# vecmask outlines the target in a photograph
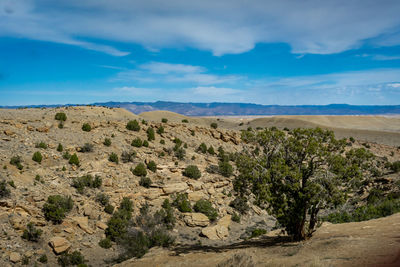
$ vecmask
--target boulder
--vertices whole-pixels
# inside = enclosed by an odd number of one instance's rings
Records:
[[[201,191],[195,191],[197,192],[192,192],[188,194],[188,199],[193,202],[195,202],[201,199],[205,199],[207,198],[205,194]]]
[[[16,263],[20,261],[21,261],[21,255],[19,253],[15,252],[11,252],[10,257],[9,255],[9,259],[12,263]]]
[[[71,246],[71,245],[68,240],[62,237],[57,236],[52,238],[51,238],[49,243],[52,248],[57,255],[68,250]]]
[[[212,226],[206,227],[202,229],[202,235],[210,239],[211,240],[222,240],[228,237],[229,233],[228,228],[224,226],[220,225],[216,225]]]
[[[210,221],[209,222],[209,218],[205,215],[201,213],[185,213],[184,216],[184,220],[187,225],[193,227],[197,226],[204,227],[208,225]]]
[[[226,215],[220,219],[217,223],[217,225],[224,226],[224,227],[229,228],[229,227],[231,223],[231,218],[232,216],[230,215]]]
[[[187,184],[188,183],[182,182],[178,183],[174,183],[168,184],[166,185],[162,188],[164,193],[169,195],[170,194],[179,193],[185,191],[189,188]]]
[[[88,222],[88,217],[72,217],[72,220],[83,230],[87,233],[89,234],[93,234],[95,232],[89,227]]]

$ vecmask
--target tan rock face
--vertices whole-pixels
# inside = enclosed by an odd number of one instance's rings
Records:
[[[202,229],[202,235],[203,235],[212,240],[222,240],[228,237],[229,236],[229,232],[227,227],[220,225],[216,225],[212,226],[206,227]]]
[[[16,263],[20,261],[21,261],[21,256],[20,254],[16,252],[12,252],[9,257],[9,259],[12,263]]]
[[[89,234],[93,234],[95,232],[89,227],[88,222],[88,218],[86,217],[72,217],[72,220],[77,223],[78,226],[87,233]]]
[[[194,191],[196,192],[192,192],[188,194],[188,199],[193,202],[195,202],[201,199],[205,199],[207,198],[205,194],[201,191]]]
[[[168,184],[166,185],[162,188],[164,193],[169,195],[170,194],[178,193],[186,191],[189,188],[186,182],[183,182],[179,183],[174,183]]]
[[[233,216],[229,215],[226,215],[220,219],[217,223],[217,225],[219,225],[223,226],[227,228],[229,228],[229,227],[231,223],[231,217]]]
[[[194,226],[199,226],[204,227],[208,225],[210,221],[209,220],[207,216],[201,213],[185,213],[184,216],[185,216],[184,219],[185,223],[189,226],[196,227]]]
[[[63,252],[68,250],[71,246],[71,245],[68,240],[62,237],[60,237],[56,236],[56,237],[51,238],[49,243],[50,245],[53,249],[56,254],[59,254]]]

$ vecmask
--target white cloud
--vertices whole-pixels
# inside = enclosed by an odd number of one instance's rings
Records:
[[[216,97],[214,96],[224,97],[228,97],[232,95],[241,94],[245,93],[244,92],[240,90],[229,88],[227,88],[210,86],[208,87],[197,87],[192,89],[193,94],[198,95],[211,96]]]
[[[141,44],[150,49],[190,47],[211,51],[216,55],[245,52],[250,50],[258,43],[284,42],[290,44],[293,53],[304,54],[310,53],[325,54],[340,52],[358,47],[367,42],[379,45],[400,45],[398,30],[400,23],[398,12],[400,8],[400,1],[388,0],[321,1],[317,0],[304,1],[290,0],[275,1],[271,0],[255,0],[251,1],[227,0],[216,1],[212,0],[197,1],[177,0],[149,0],[145,1],[133,0],[61,0],[57,1],[43,0],[1,0],[0,5],[0,36],[14,36],[69,44],[103,52],[116,56],[123,56],[129,53],[110,46],[87,40],[91,38],[102,40]]]

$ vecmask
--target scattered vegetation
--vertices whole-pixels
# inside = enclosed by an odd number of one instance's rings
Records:
[[[166,118],[162,118],[161,121],[163,123],[167,123],[168,121],[168,119]]]
[[[91,130],[92,129],[90,124],[88,123],[84,123],[82,126],[82,130],[86,132],[90,132]]]
[[[103,248],[108,249],[112,247],[112,243],[110,239],[106,238],[102,239],[99,242],[99,246]]]
[[[55,120],[62,121],[66,121],[67,119],[67,117],[65,113],[63,112],[58,112],[60,113],[56,113],[55,118]]]
[[[7,187],[7,182],[4,180],[0,182],[0,199],[7,197],[10,195],[10,191]]]
[[[142,140],[139,138],[134,138],[136,139],[132,140],[131,145],[132,146],[139,148],[143,145]]]
[[[32,159],[34,161],[40,164],[43,158],[42,154],[38,151],[34,153]]]
[[[80,163],[77,155],[76,154],[75,152],[74,154],[70,156],[69,160],[69,164],[79,166]]]
[[[188,165],[183,172],[183,175],[189,178],[195,179],[199,179],[201,177],[201,173],[197,166],[195,165]]]
[[[48,146],[45,142],[41,141],[42,142],[36,143],[35,148],[39,148],[46,149],[48,148]]]
[[[175,207],[181,212],[192,212],[192,208],[189,200],[187,194],[183,193],[180,193],[176,195],[172,204]]]
[[[136,152],[134,151],[126,152],[128,151],[123,151],[121,155],[121,161],[124,163],[133,162],[133,160],[136,156]]]
[[[84,153],[88,153],[93,152],[94,148],[94,145],[90,143],[86,143],[80,148],[80,152]]]
[[[152,160],[148,162],[147,165],[147,169],[148,169],[153,172],[156,172],[157,170],[157,164]]]
[[[68,253],[68,252],[61,254],[58,258],[58,264],[62,266],[62,267],[71,266],[87,267],[86,263],[85,265],[86,260],[85,260],[83,255],[79,251],[75,251],[71,253]]]
[[[239,212],[241,214],[246,214],[248,212],[250,208],[248,204],[247,205],[247,200],[243,197],[238,197],[234,199],[229,205]]]
[[[163,134],[164,132],[164,128],[162,125],[158,127],[157,132],[159,135]]]
[[[211,202],[207,201],[209,200],[201,199],[196,202],[194,206],[194,210],[197,212],[200,212],[206,215],[210,220],[210,221],[214,221],[218,217],[218,213],[217,212],[212,206]]]
[[[109,196],[107,196],[107,195],[103,193],[100,193],[96,195],[96,202],[100,203],[103,206],[107,206],[105,205],[109,204]]]
[[[24,169],[23,168],[22,161],[21,157],[17,155],[18,156],[13,156],[10,161],[10,164],[15,166],[20,170]]]
[[[111,139],[109,138],[105,138],[104,142],[103,143],[104,145],[108,147],[111,146]]]
[[[140,127],[141,128],[137,120],[132,120],[128,122],[126,126],[126,129],[133,131],[140,131]]]
[[[147,139],[148,141],[152,141],[155,140],[155,133],[153,127],[149,127],[146,132],[147,134]]]
[[[38,242],[43,231],[41,229],[37,229],[33,223],[31,222],[29,223],[28,223],[26,228],[23,233],[22,238],[32,242]]]
[[[63,147],[61,143],[59,143],[57,147],[57,151],[60,152],[62,152],[63,151]]]
[[[79,193],[83,194],[84,192],[85,187],[94,188],[100,188],[102,184],[102,180],[101,177],[97,176],[96,175],[94,179],[91,175],[85,175],[87,176],[82,176],[74,179],[72,185]]]
[[[109,155],[108,161],[109,160],[111,162],[113,162],[117,164],[119,163],[119,159],[117,154],[113,152]]]
[[[132,173],[137,176],[146,176],[147,174],[146,166],[142,163],[140,163],[133,169],[131,169]]]
[[[139,182],[139,185],[145,187],[145,188],[149,188],[151,186],[152,182],[150,178],[149,177],[141,176],[141,178]]]
[[[182,123],[188,123],[190,122],[186,119],[182,119]]]
[[[73,206],[73,201],[71,197],[67,197],[59,195],[53,195],[48,197],[47,201],[44,205],[42,210],[43,210],[46,220],[51,221],[55,224],[59,224],[62,223],[63,219],[65,218],[65,214],[72,210]]]
[[[210,127],[214,129],[217,129],[218,125],[218,124],[214,122],[210,124]]]

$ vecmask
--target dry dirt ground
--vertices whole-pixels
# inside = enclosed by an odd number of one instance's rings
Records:
[[[253,206],[248,215],[243,216],[241,223],[230,222],[230,216],[235,211],[228,205],[234,198],[232,178],[206,172],[207,166],[218,164],[216,155],[202,154],[195,151],[202,141],[216,150],[220,145],[228,152],[242,151],[244,145],[240,141],[240,129],[275,126],[281,128],[309,127],[320,126],[334,129],[337,135],[360,137],[352,146],[361,147],[366,141],[372,152],[391,161],[400,160],[400,127],[398,118],[352,117],[319,117],[235,118],[196,118],[163,111],[149,112],[136,115],[125,110],[96,107],[68,107],[70,108],[0,110],[0,178],[15,182],[15,188],[10,187],[11,197],[0,200],[0,266],[22,265],[22,257],[28,257],[32,267],[40,255],[46,254],[49,260],[47,266],[57,266],[57,259],[48,242],[55,237],[61,237],[67,242],[69,251],[80,250],[91,266],[112,265],[106,261],[119,254],[115,247],[107,250],[99,247],[98,243],[104,236],[104,227],[110,216],[94,198],[100,191],[110,197],[110,203],[117,207],[123,197],[129,197],[134,203],[134,217],[146,201],[154,209],[159,209],[163,200],[181,192],[187,192],[192,205],[200,198],[208,199],[218,211],[219,217],[215,223],[206,222],[207,226],[189,226],[186,217],[193,215],[176,212],[178,223],[172,234],[184,234],[185,238],[180,237],[172,250],[154,249],[142,259],[125,262],[122,266],[218,266],[310,266],[357,266],[398,263],[399,257],[400,215],[359,223],[336,225],[326,225],[319,229],[310,241],[299,243],[290,243],[283,237],[277,239],[273,231],[258,240],[240,242],[240,235],[248,226],[261,225],[270,232],[275,221],[263,211]],[[75,205],[62,224],[54,225],[44,219],[42,208],[48,196],[58,194],[72,196]],[[157,164],[157,172],[147,174],[153,182],[150,188],[139,186],[139,177],[133,175],[130,169],[141,162],[148,162],[153,159]],[[80,195],[71,185],[73,179],[87,174],[98,175],[104,180],[101,189],[89,189]],[[211,240],[198,234],[206,227],[212,227],[224,219],[228,218],[229,234],[221,240]],[[165,129],[164,134],[156,134],[156,140],[151,142],[148,147],[135,148],[130,145],[134,138],[146,139],[146,127],[158,128],[162,125]],[[28,222],[33,222],[44,232],[39,243],[27,242],[20,237]],[[112,152],[120,156],[122,152],[134,150],[137,154],[133,162],[114,164],[107,159]],[[181,139],[187,145],[185,160],[179,160],[171,152],[175,138]],[[182,176],[182,170],[189,164],[197,165],[203,175],[198,181]],[[126,130],[126,122],[134,119],[149,121],[139,132]],[[78,154],[80,167],[72,166],[62,157],[65,151]],[[58,122],[53,118],[57,112],[65,112],[68,118],[62,129],[58,128]],[[24,168],[20,170],[10,164],[10,158],[17,155],[21,156]],[[31,159],[35,150],[44,154],[41,165]],[[83,153],[80,148],[86,143],[93,143],[93,152]],[[83,123],[88,123],[93,127],[89,133],[81,130]],[[42,141],[49,146],[45,149],[34,147]],[[210,122],[218,122],[218,129],[210,129]],[[113,142],[108,148],[103,143],[106,137]],[[64,147],[63,153],[55,150],[60,142]],[[13,264],[9,259],[17,254],[20,258]],[[162,118],[168,119],[168,123],[161,123]],[[40,175],[40,181],[35,180],[35,175]],[[189,123],[181,123],[185,118]]]

